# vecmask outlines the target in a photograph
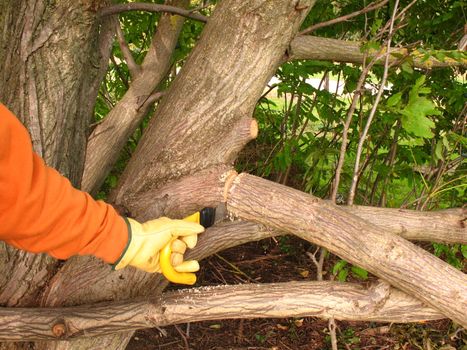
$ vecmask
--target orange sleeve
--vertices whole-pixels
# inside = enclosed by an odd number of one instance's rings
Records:
[[[120,256],[128,241],[128,230],[125,220],[109,205],[101,201],[96,201],[88,194],[73,188],[69,180],[62,176],[55,170],[46,166],[43,160],[33,151],[29,135],[26,129],[4,105],[0,104],[0,239],[20,249],[36,253],[45,252],[59,259],[66,259],[73,255],[93,255],[109,263],[114,263]]]

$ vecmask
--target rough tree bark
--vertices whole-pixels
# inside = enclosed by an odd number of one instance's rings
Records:
[[[90,122],[99,85],[105,73],[113,35],[108,22],[103,20],[99,35],[95,12],[100,5],[105,5],[107,1],[63,1],[56,3],[39,0],[29,0],[20,2],[0,0],[0,59],[4,68],[0,70],[0,101],[8,106],[22,121],[28,127],[35,151],[41,155],[49,165],[54,167],[64,175],[68,177],[75,186],[79,186],[84,165],[84,155],[89,122]],[[0,241],[0,305],[25,306],[36,305],[41,291],[61,265],[50,256],[29,254],[6,246]],[[24,343],[15,348],[29,347]]]
[[[251,318],[313,317],[328,318],[332,317],[339,320],[391,322],[418,322],[443,318],[442,314],[426,306],[420,301],[384,283],[379,283],[367,288],[357,284],[323,281],[311,281],[307,282],[297,282],[206,287],[168,292],[159,297],[147,300],[89,305],[67,308],[35,309],[10,309],[1,313],[3,324],[0,330],[0,338],[11,341],[26,340],[69,339],[102,335],[153,327],[209,320]]]
[[[268,225],[308,239],[347,260],[362,267],[396,287],[418,298],[463,326],[467,327],[467,276],[458,270],[415,245],[396,235],[381,231],[375,226],[347,213],[334,205],[302,192],[247,174],[241,174],[235,178],[228,193],[227,206],[230,212],[244,219]]]
[[[256,124],[250,119],[255,104],[267,82],[274,73],[283,58],[290,41],[295,35],[301,22],[313,4],[312,0],[301,1],[291,0],[274,3],[264,0],[257,0],[246,2],[238,0],[224,0],[218,4],[197,45],[179,74],[162,100],[132,160],[126,170],[120,188],[114,195],[115,203],[127,207],[135,217],[140,219],[157,216],[171,210],[166,204],[159,203],[157,207],[144,205],[154,202],[149,196],[162,193],[161,188],[170,189],[170,184],[179,185],[177,202],[183,204],[175,213],[181,215],[199,209],[199,205],[216,204],[222,200],[222,193],[203,195],[202,188],[191,187],[190,179],[192,173],[203,171],[213,179],[214,184],[206,184],[205,187],[214,187],[219,175],[223,173],[235,159],[237,153],[251,137],[251,128]],[[42,306],[77,305],[105,300],[122,300],[160,292],[166,285],[162,278],[131,269],[111,273],[109,267],[93,259],[73,258],[67,262],[49,283],[41,302]],[[68,342],[43,343],[38,348],[69,349],[92,349],[96,348],[123,349],[133,333],[126,333]],[[172,192],[161,201],[170,204]]]
[[[49,165],[54,167],[70,179],[75,186],[79,186],[84,162],[84,154],[87,135],[87,128],[93,109],[98,87],[106,69],[99,69],[101,61],[107,62],[111,41],[111,37],[107,21],[103,23],[101,39],[98,43],[98,29],[95,17],[95,7],[100,4],[83,1],[63,1],[54,5],[49,2],[37,0],[14,2],[1,0],[0,5],[0,39],[2,47],[0,51],[0,59],[5,69],[0,69],[0,101],[8,106],[22,121],[29,129],[35,151],[41,155]],[[0,243],[0,304],[7,305],[23,306],[35,304],[39,292],[56,270],[58,261],[44,255],[34,255],[19,251]]]
[[[155,93],[157,87],[165,76],[170,66],[172,54],[175,48],[184,21],[183,17],[172,15],[162,15],[155,35],[143,62],[138,68],[137,74],[133,78],[128,90],[106,117],[93,131],[88,140],[86,159],[81,188],[85,191],[92,192],[97,190],[116,161],[119,154],[131,134],[138,126],[152,104],[151,98]],[[181,8],[187,8],[190,0],[174,0],[166,3]]]
[[[99,6],[105,5],[106,1],[62,1],[55,4],[40,0],[30,0],[18,2],[2,0],[0,4],[1,43],[0,60],[7,69],[0,70],[0,100],[5,104],[19,117],[29,130],[35,151],[44,158],[47,163],[69,178],[75,186],[79,187],[84,165],[84,155],[88,130],[99,85],[106,70],[111,41],[105,33],[101,36],[104,40],[99,47],[98,36],[98,25],[95,12]],[[108,30],[106,21],[103,32]]]
[[[169,213],[182,216],[203,206],[218,203],[223,199],[223,191],[215,190],[226,180],[220,177],[229,167],[237,153],[252,136],[255,123],[251,119],[253,108],[265,85],[283,59],[289,44],[295,35],[301,21],[314,2],[310,0],[302,1],[289,0],[275,3],[265,0],[242,1],[238,0],[223,0],[219,5],[206,27],[197,46],[161,104],[131,162],[124,175],[119,188],[113,195],[115,202],[126,207],[136,217],[142,219]],[[155,296],[162,291],[166,283],[161,277],[130,269],[123,271],[111,272],[109,267],[91,258],[73,258],[64,264],[49,282],[41,298],[41,306],[62,306],[86,304],[108,300],[122,300],[150,294]],[[70,342],[47,342],[36,344],[36,348],[61,349],[124,349],[132,332],[116,334]],[[28,17],[10,15],[17,11],[6,0],[2,0],[2,21]],[[94,27],[94,21],[80,23],[88,31]],[[70,95],[75,99],[81,89],[79,84]],[[49,86],[52,91],[63,91],[63,86]],[[9,105],[12,100],[0,95],[1,99]],[[83,5],[85,1],[71,4],[71,8]],[[18,35],[11,45],[19,45]],[[73,61],[83,72],[82,63]],[[2,75],[2,84],[10,79]],[[21,267],[21,260],[11,262]],[[80,57],[83,53],[83,43],[80,44]],[[8,16],[3,16],[3,8],[7,9]],[[30,0],[27,8],[35,8]],[[40,46],[34,53],[41,52]],[[1,28],[8,28],[3,22]],[[85,11],[84,18],[90,15]]]

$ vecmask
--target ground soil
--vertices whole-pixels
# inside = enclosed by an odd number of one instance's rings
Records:
[[[315,318],[255,319],[210,321],[166,327],[162,329],[149,329],[136,332],[127,348],[129,350],[180,349],[202,350],[227,349],[237,350],[244,349],[299,350],[318,350],[331,349],[328,321]],[[316,278],[316,269],[306,252],[315,252],[315,247],[297,238],[286,236],[247,244],[230,249],[203,261],[201,270],[198,274],[198,286],[225,284],[281,282]],[[337,322],[337,336],[339,349],[390,349],[413,350],[417,349],[436,350],[467,350],[467,338],[464,331],[447,320],[420,324],[399,325],[383,323]],[[333,265],[340,259],[330,255],[325,261],[325,279],[330,279]],[[358,281],[354,276],[349,275],[347,280]],[[180,288],[175,285],[170,288]]]

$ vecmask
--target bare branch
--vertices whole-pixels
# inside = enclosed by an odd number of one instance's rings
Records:
[[[160,91],[162,92],[155,92],[147,96],[142,97],[137,108],[137,111],[140,111],[141,109],[146,110],[148,109],[150,105],[151,105],[162,98],[165,94],[166,92],[164,91]]]
[[[208,18],[200,14],[194,13],[191,11],[169,5],[165,5],[148,3],[132,2],[134,3],[112,5],[108,7],[103,8],[98,11],[98,16],[102,17],[112,15],[119,14],[123,12],[134,11],[162,12],[170,13],[179,15],[188,18],[203,22],[207,22]]]
[[[338,39],[324,38],[308,35],[298,35],[291,41],[288,60],[305,59],[331,61],[360,64],[363,62],[365,53],[361,52],[362,42],[341,40]],[[406,48],[391,48],[391,53],[389,58],[391,64],[399,64],[405,61],[405,57],[410,60],[414,67],[425,69],[462,66],[463,67],[467,66],[467,59],[455,60],[446,56],[443,62],[433,57],[424,60],[425,54],[420,52],[416,49],[411,51]],[[368,52],[369,57],[375,56],[376,52]],[[380,57],[375,64],[384,64]]]
[[[358,100],[362,92],[362,89],[369,71],[373,66],[376,62],[376,56],[370,62],[363,70],[359,78],[352,100],[351,105],[348,110],[342,134],[342,141],[339,154],[338,162],[336,168],[334,180],[332,188],[331,197],[331,201],[335,203],[340,183],[340,178],[342,170],[347,149],[348,137],[348,133],[351,122],[353,118],[353,114],[356,108]],[[366,59],[366,55],[364,55],[362,64]]]
[[[298,34],[302,35],[308,34],[318,29],[348,20],[359,15],[364,14],[382,7],[387,4],[389,0],[383,0],[379,2],[374,2],[370,4],[362,9],[346,15],[327,21],[315,24],[307,28]]]
[[[366,123],[362,134],[359,141],[357,148],[356,158],[354,168],[354,172],[348,198],[348,205],[352,205],[355,196],[356,188],[359,176],[360,170],[360,159],[363,147],[363,143],[365,142],[370,126],[376,112],[376,109],[378,105],[385,87],[387,79],[389,67],[389,58],[395,18],[397,11],[399,0],[396,0],[391,18],[386,48],[385,57],[384,70],[382,80],[374,102]]]
[[[205,287],[164,293],[160,298],[137,301],[127,301],[59,308],[0,308],[0,341],[53,340],[62,340],[96,336],[125,331],[190,322],[224,319],[293,317],[302,317],[309,316],[342,320],[375,321],[404,323],[438,319],[444,318],[442,314],[424,305],[418,300],[391,287],[384,282],[366,288],[357,284],[334,282],[308,282],[301,282]]]
[[[115,21],[115,26],[117,35],[117,39],[124,58],[127,64],[130,74],[133,79],[141,72],[141,67],[137,64],[136,63],[125,39],[124,34],[121,28],[119,21],[117,21],[119,20]]]

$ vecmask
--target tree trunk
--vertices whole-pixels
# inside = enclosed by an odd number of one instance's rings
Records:
[[[112,37],[107,21],[102,22],[100,37],[95,12],[104,1],[65,1],[55,2],[36,0],[16,1],[0,0],[0,59],[3,67],[0,71],[0,101],[15,113],[28,128],[35,151],[43,157],[47,163],[69,178],[74,186],[79,186],[84,163],[84,155],[89,123],[91,119],[98,88],[106,69]],[[13,249],[0,242],[0,305],[19,306],[36,306],[42,290],[60,266],[57,260],[45,255],[31,254]],[[27,343],[17,344],[18,348],[27,347]]]
[[[0,70],[0,100],[16,114],[29,130],[35,151],[45,159],[46,163],[70,179],[75,186],[79,186],[84,165],[84,156],[89,123],[91,119],[99,85],[107,66],[110,40],[106,40],[105,45],[99,47],[97,25],[95,11],[105,1],[62,1],[55,4],[41,0],[31,0],[16,2],[1,0],[0,5],[1,43],[0,60],[7,69]],[[106,63],[101,66],[101,60]]]
[[[304,6],[296,7],[297,0],[282,1],[273,4],[268,0],[255,0],[246,2],[239,0],[224,0],[218,4],[204,30],[198,43],[179,74],[162,100],[124,174],[119,188],[113,195],[114,203],[127,208],[137,219],[152,218],[168,213],[175,215],[185,215],[205,205],[208,196],[208,204],[218,204],[223,198],[222,192],[211,192],[224,179],[218,178],[228,169],[243,145],[255,136],[255,123],[251,118],[257,99],[282,60],[289,44],[314,1],[310,0],[301,1]],[[91,258],[76,257],[69,260],[50,282],[42,298],[42,306],[62,306],[88,304],[105,300],[124,300],[143,295],[160,293],[168,283],[158,275],[152,275],[130,268],[113,272],[106,265]],[[114,349],[116,341],[126,344],[133,332],[128,333],[78,340],[70,342],[45,343],[39,348],[68,349],[92,349],[99,348]],[[158,195],[161,199],[156,206],[151,205]],[[203,187],[192,187],[196,184],[204,183]],[[204,173],[204,179],[197,176]]]
[[[106,63],[111,42],[108,29],[105,22],[102,28],[102,42],[97,42],[98,33],[94,7],[100,4],[81,1],[63,1],[54,5],[47,1],[33,0],[18,2],[4,0],[0,2],[0,21],[2,50],[0,50],[0,59],[5,68],[0,70],[0,101],[13,111],[29,129],[35,151],[41,155],[49,165],[55,168],[70,179],[75,186],[79,186],[82,171],[84,164],[84,155],[88,125],[93,112],[95,98],[105,70],[99,69],[101,60]],[[33,255],[7,247],[2,243],[0,249],[0,304],[7,305],[23,306],[35,304],[41,289],[54,274],[58,266],[56,260],[44,255]]]

